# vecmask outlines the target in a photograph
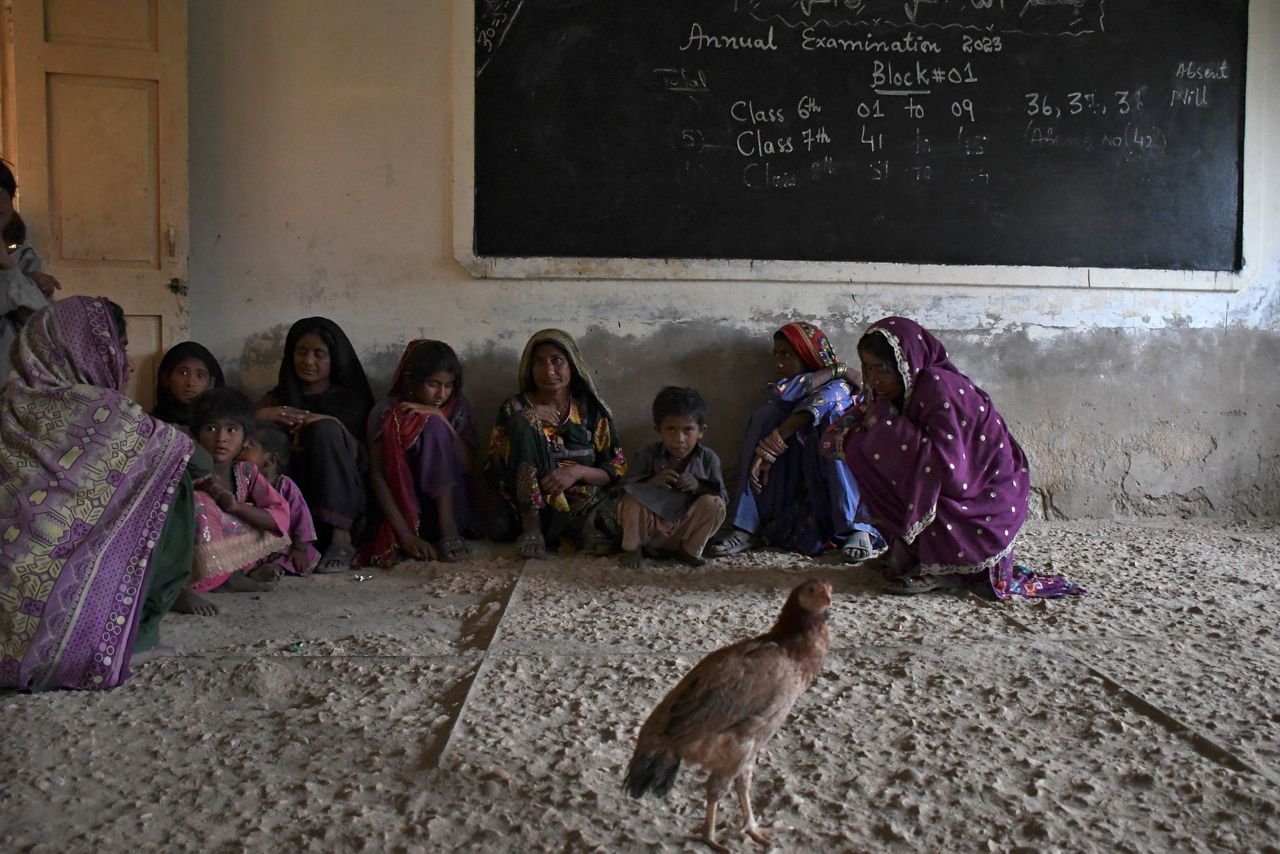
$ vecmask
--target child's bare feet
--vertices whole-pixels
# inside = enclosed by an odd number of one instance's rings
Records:
[[[177,613],[211,616],[219,613],[219,608],[208,598],[188,587],[180,593],[171,610]]]
[[[243,593],[268,592],[274,590],[276,586],[275,582],[269,582],[257,580],[245,572],[236,572],[231,574],[227,581],[217,589],[221,591],[239,592]]]
[[[629,569],[638,569],[644,566],[645,561],[643,552],[639,549],[628,551],[624,551],[619,559],[619,563],[622,568]]]

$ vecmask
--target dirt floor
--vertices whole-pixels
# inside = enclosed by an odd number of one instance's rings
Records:
[[[505,547],[487,545],[466,565],[403,564],[394,570],[286,580],[271,594],[218,594],[219,617],[170,616],[162,637],[186,654],[140,667],[131,683],[110,692],[12,695],[0,700],[0,850],[183,849],[206,851],[707,850],[688,838],[703,816],[702,774],[686,767],[668,800],[629,800],[619,786],[639,726],[657,701],[705,652],[768,628],[791,587],[808,575],[828,578],[836,590],[826,670],[760,757],[753,804],[781,851],[1280,851],[1280,525],[1169,521],[1160,523],[1032,523],[1018,553],[1025,563],[1067,573],[1091,589],[1088,599],[998,603],[955,591],[902,599],[881,593],[870,574],[776,553],[752,553],[695,570],[663,564],[622,572],[612,558],[567,557],[523,564]],[[721,809],[721,841],[741,852],[765,850],[740,834],[737,803],[727,798]]]

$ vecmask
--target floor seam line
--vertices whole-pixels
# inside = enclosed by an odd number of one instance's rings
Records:
[[[467,710],[478,685],[487,673],[491,661],[490,652],[501,637],[503,623],[513,604],[518,603],[518,597],[523,589],[529,564],[527,560],[521,567],[520,572],[504,601],[492,634],[481,651],[480,661],[466,688],[463,698],[449,725],[449,729],[443,744],[431,763],[432,767],[439,768],[448,756],[455,742],[455,736],[461,730]]]
[[[1237,772],[1252,773],[1280,790],[1280,778],[1267,767],[1259,767],[1174,715],[1073,651],[1060,640],[1047,639],[1038,634],[1032,627],[1006,612],[1002,612],[1005,619],[1025,632],[1040,646],[1057,651],[1101,680],[1108,689],[1126,697],[1135,711],[1181,739],[1197,753],[1207,759]],[[991,607],[992,603],[984,603]]]

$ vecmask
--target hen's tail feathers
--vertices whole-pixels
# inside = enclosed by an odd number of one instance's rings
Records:
[[[623,788],[634,798],[640,798],[647,792],[652,792],[660,797],[665,797],[672,788],[681,764],[680,757],[665,753],[643,754],[637,752],[632,758],[627,770]]]

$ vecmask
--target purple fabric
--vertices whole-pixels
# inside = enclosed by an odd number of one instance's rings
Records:
[[[844,420],[843,457],[860,486],[863,501],[880,531],[895,543],[897,553],[909,555],[923,574],[969,576],[971,581],[985,576],[997,598],[1013,595],[1051,597],[1084,592],[1061,576],[1031,576],[1014,570],[1013,547],[1027,514],[1030,478],[1027,458],[988,396],[949,361],[944,345],[909,318],[890,317],[873,324],[867,333],[884,336],[893,349],[905,389],[902,414],[888,401],[871,396],[865,410],[855,410]]]
[[[14,351],[16,375],[6,386],[0,408],[0,624],[0,687],[105,689],[125,681],[146,593],[149,561],[193,445],[178,429],[152,418],[119,391],[126,373],[126,355],[105,299],[72,296],[34,314],[24,327]]]
[[[434,499],[452,486],[455,521],[462,532],[470,528],[472,487],[469,482],[468,468],[458,456],[449,430],[433,418],[427,420],[422,431],[409,448],[408,461],[421,495]],[[471,407],[466,396],[460,394],[449,420],[454,431],[474,454],[479,442]],[[403,403],[398,397],[387,397],[379,401],[371,412],[367,423],[370,444],[380,440],[387,414],[392,408]]]
[[[422,431],[409,450],[409,464],[414,474],[420,494],[435,500],[447,490],[451,489],[456,524],[461,532],[470,529],[470,509],[466,467],[455,449],[452,432],[436,418],[427,420]],[[460,425],[454,427],[466,441],[468,434]],[[465,409],[469,420],[470,408],[459,406],[459,413]],[[474,439],[474,427],[470,427],[469,436]],[[453,420],[459,421],[457,412]]]

